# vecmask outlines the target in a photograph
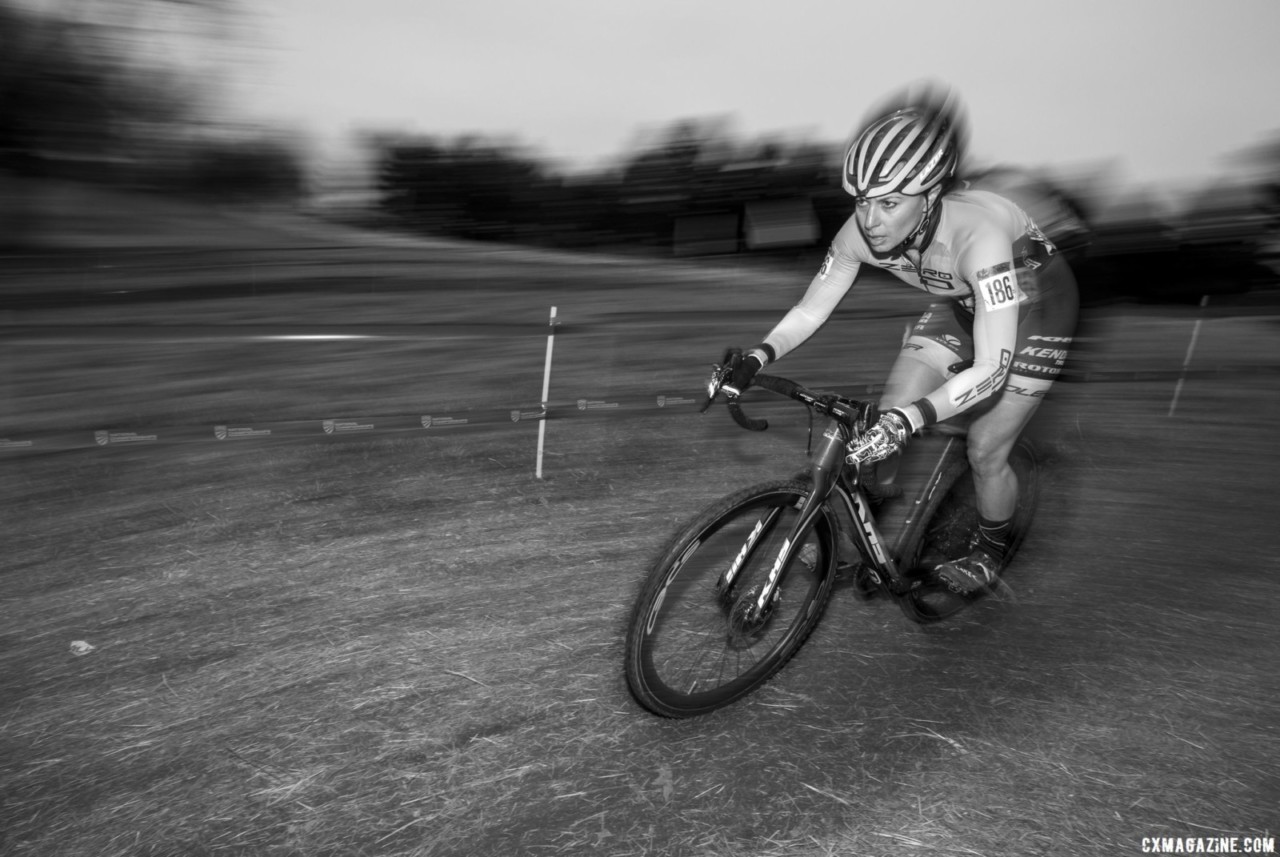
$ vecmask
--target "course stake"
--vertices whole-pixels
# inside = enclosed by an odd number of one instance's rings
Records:
[[[557,308],[553,306],[550,310],[550,331],[548,335],[544,368],[544,374],[541,398],[541,405],[543,413],[543,419],[539,420],[536,468],[535,477],[541,480],[543,471],[543,458],[547,419],[547,410],[549,398],[549,386],[551,370],[557,312]]]
[[[1176,384],[1167,418],[1174,416],[1187,373],[1189,369],[1200,332],[1203,320],[1203,311],[1209,300],[1209,295],[1203,295],[1200,304],[1200,313],[1195,322],[1179,378]]]

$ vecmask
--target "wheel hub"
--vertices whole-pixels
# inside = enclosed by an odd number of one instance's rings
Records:
[[[735,600],[728,611],[728,644],[734,648],[746,648],[756,643],[762,635],[773,613],[778,600],[777,593],[762,610],[757,605],[761,587],[757,585],[750,588]]]

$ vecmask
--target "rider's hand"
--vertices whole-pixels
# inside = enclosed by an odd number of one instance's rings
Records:
[[[905,412],[895,408],[883,413],[876,424],[864,435],[859,443],[851,450],[848,461],[857,464],[879,462],[903,450],[913,431],[911,420]]]
[[[730,349],[726,351],[723,364],[732,368],[732,374],[722,388],[726,393],[732,396],[740,396],[750,385],[755,376],[759,371],[769,360],[769,355],[763,346],[751,349],[745,355],[737,349]]]

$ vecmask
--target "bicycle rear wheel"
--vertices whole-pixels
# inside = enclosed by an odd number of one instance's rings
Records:
[[[978,532],[978,515],[972,471],[961,453],[945,464],[934,489],[910,525],[903,531],[896,550],[900,565],[909,577],[919,580],[920,586],[898,598],[899,605],[911,620],[921,623],[931,623],[950,617],[981,596],[959,596],[933,578],[933,570],[941,563],[966,556],[976,543]],[[1027,440],[1020,440],[1011,451],[1009,461],[1018,479],[1019,491],[1010,546],[1006,554],[1005,565],[1011,560],[1027,533],[1037,505],[1039,493],[1039,463],[1034,447]]]
[[[697,516],[667,545],[642,587],[629,624],[625,661],[626,675],[632,694],[648,710],[666,717],[688,717],[704,714],[733,703],[763,685],[791,659],[815,628],[830,598],[835,574],[835,535],[829,508],[825,506],[800,538],[791,560],[782,570],[776,598],[763,612],[756,608],[758,593],[781,554],[812,485],[805,479],[757,485],[722,499]]]

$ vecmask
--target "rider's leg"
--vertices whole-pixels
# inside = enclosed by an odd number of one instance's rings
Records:
[[[967,441],[968,457],[973,472],[978,509],[981,515],[991,521],[1006,521],[1014,515],[1017,497],[1017,479],[1009,463],[1009,456],[1018,438],[1035,413],[1052,381],[1044,379],[1010,376],[994,405],[973,419],[969,428]]]
[[[938,368],[954,361],[954,355],[936,342],[925,338],[908,336],[890,371],[878,407],[882,410],[909,405],[945,383],[944,369]],[[900,456],[894,455],[877,463],[864,472],[864,476],[881,487],[881,496],[888,498],[901,492],[893,483],[897,474]],[[848,536],[842,533],[839,556],[842,565],[856,566],[859,555]],[[859,566],[861,577],[855,577],[855,584],[864,596],[870,595],[877,587],[866,575],[865,566]],[[938,352],[945,352],[947,359],[938,356]]]
[[[879,406],[882,411],[895,407],[905,407],[940,387],[947,380],[944,371],[939,369],[934,360],[930,360],[927,351],[947,351],[930,340],[921,340],[919,352],[904,350],[900,352],[891,369],[881,397]]]
[[[905,342],[889,373],[879,404],[880,411],[896,407],[905,407],[940,387],[947,379],[947,367],[956,361],[956,354],[934,340],[920,336],[910,336]],[[900,457],[895,455],[877,464],[877,479],[883,484],[891,484],[896,476]]]
[[[968,593],[991,586],[1005,560],[1017,504],[1018,480],[1008,460],[1014,445],[1039,406],[1052,381],[1045,379],[1011,376],[993,405],[974,419],[970,426],[967,441],[968,455],[973,475],[979,516],[978,543],[969,555],[943,564],[936,569],[939,577],[956,591]]]

